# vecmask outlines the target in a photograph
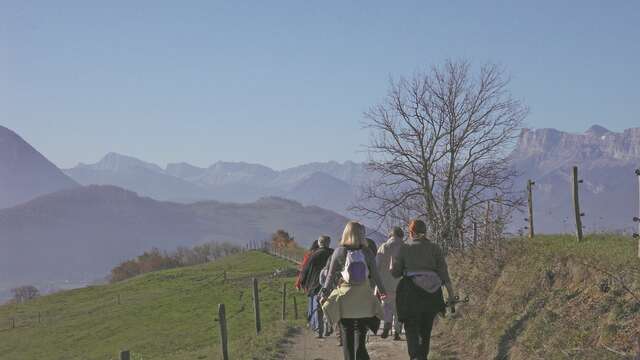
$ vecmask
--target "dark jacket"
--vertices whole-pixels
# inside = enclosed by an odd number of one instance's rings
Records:
[[[442,288],[438,289],[436,293],[432,294],[415,285],[413,281],[408,277],[403,277],[400,281],[396,289],[396,309],[399,322],[405,322],[409,319],[417,319],[421,314],[428,313],[440,313],[445,311],[446,307],[443,296]]]
[[[320,273],[331,257],[333,253],[333,249],[329,248],[320,248],[313,253],[302,270],[300,275],[301,281],[301,286],[310,297],[318,294],[321,288],[320,279]]]

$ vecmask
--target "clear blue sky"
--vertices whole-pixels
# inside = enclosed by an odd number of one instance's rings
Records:
[[[182,160],[204,166],[219,160],[258,162],[278,168],[314,161],[364,159],[359,151],[368,138],[361,128],[362,112],[385,96],[389,78],[407,75],[448,58],[467,58],[478,64],[490,61],[504,65],[512,76],[511,92],[530,106],[529,127],[582,131],[596,122],[614,130],[640,125],[640,1],[519,1],[467,1],[200,1],[44,1],[0,0],[0,124],[14,129],[62,168],[96,160],[111,150],[162,164]]]

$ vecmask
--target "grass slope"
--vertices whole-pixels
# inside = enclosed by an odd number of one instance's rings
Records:
[[[292,278],[275,278],[271,275],[275,269],[292,268],[290,263],[259,252],[247,252],[205,265],[151,273],[112,285],[89,287],[45,296],[23,305],[7,305],[0,307],[0,354],[2,359],[114,359],[122,348],[131,350],[134,359],[220,359],[219,338],[219,326],[216,320],[219,303],[226,303],[230,351],[232,359],[270,359],[278,353],[277,345],[291,323],[281,321],[281,292],[283,282],[287,283],[292,296],[298,296],[300,314],[304,312],[304,295],[293,293]],[[255,335],[251,282],[253,276],[260,278],[261,316],[264,329],[259,337]],[[288,296],[289,318],[293,318],[292,298]],[[9,318],[16,317],[16,329],[9,329]],[[227,270],[229,281],[222,283],[222,272]],[[38,325],[38,311],[42,317],[42,323]],[[119,294],[120,304],[116,303]]]
[[[499,359],[623,359],[616,352],[635,355],[635,338],[640,335],[640,261],[637,257],[637,243],[625,237],[596,235],[587,237],[583,243],[577,243],[573,236],[541,236],[533,240],[512,240],[502,248],[503,257],[497,261],[493,250],[476,250],[463,256],[452,256],[449,265],[454,280],[461,293],[471,295],[471,304],[461,306],[457,314],[444,320],[436,329],[448,340],[439,344],[441,355],[438,359],[460,358]],[[606,293],[600,288],[605,282],[610,285]]]

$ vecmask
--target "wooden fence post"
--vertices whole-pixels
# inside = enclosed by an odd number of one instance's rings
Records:
[[[218,321],[219,319],[220,335],[221,346],[222,358],[224,360],[229,360],[228,347],[228,335],[227,331],[226,312],[224,304],[219,304]]]
[[[298,320],[298,312],[297,303],[297,299],[294,293],[293,299],[294,315],[294,319],[297,320]]]
[[[635,174],[637,175],[638,179],[639,202],[639,211],[638,215],[634,219],[638,224],[638,233],[634,234],[634,238],[635,237],[639,239],[638,248],[638,257],[640,257],[640,168],[635,170]],[[638,353],[638,359],[640,360],[640,336],[638,339],[638,344],[639,348]]]
[[[528,180],[527,188],[528,194],[528,208],[529,216],[528,220],[529,226],[528,224],[529,230],[529,239],[533,239],[535,235],[534,228],[534,224],[533,203],[533,194],[532,187],[536,184],[532,180]]]
[[[259,297],[258,286],[258,282],[256,278],[253,278],[252,282],[253,284],[253,294],[254,308],[255,320],[256,334],[259,334],[261,330],[260,312]]]
[[[225,269],[223,272],[223,284],[227,282],[227,272]]]
[[[120,360],[130,360],[130,351],[128,350],[122,350],[120,354]]]
[[[490,230],[491,224],[491,218],[490,220],[491,212],[491,205],[490,201],[486,201],[485,225],[485,233],[484,235],[485,239],[485,243],[488,243],[491,239],[491,228]]]
[[[13,318],[10,320],[11,324],[11,329],[15,329],[15,318]]]
[[[121,303],[120,294],[117,294],[117,305],[120,305]]]
[[[473,245],[474,247],[477,245],[478,237],[478,225],[476,221],[473,221]]]
[[[41,324],[41,312],[38,312],[38,324]]]
[[[579,199],[579,184],[583,181],[578,179],[578,166],[573,166],[572,176],[573,184],[572,188],[574,208],[575,216],[577,241],[580,242],[583,240],[583,234],[582,221],[581,217],[585,215],[580,212]]]
[[[282,287],[282,320],[286,320],[286,292],[287,294],[286,287],[286,283],[283,282]]]

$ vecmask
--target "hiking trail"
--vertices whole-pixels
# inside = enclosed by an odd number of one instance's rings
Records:
[[[317,339],[315,333],[305,327],[303,328],[297,328],[291,332],[291,337],[283,345],[284,360],[339,360],[343,358],[342,347],[338,346],[337,338],[334,334],[329,337],[321,339]],[[407,360],[408,356],[404,334],[401,341],[393,341],[391,336],[385,340],[369,332],[367,347],[370,356],[372,360],[380,359],[387,360]],[[459,359],[455,350],[455,345],[445,342],[443,336],[435,329],[432,338],[432,352],[429,357],[430,360],[448,360]]]

